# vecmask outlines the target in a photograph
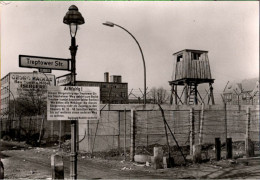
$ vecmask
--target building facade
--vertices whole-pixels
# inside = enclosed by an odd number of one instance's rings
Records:
[[[235,82],[227,84],[223,92],[223,98],[227,105],[259,105],[259,80],[258,78],[254,78],[252,79],[248,79],[244,80],[239,83],[235,83]]]
[[[76,86],[86,86],[99,87],[100,89],[100,103],[103,104],[128,104],[128,83],[124,83],[122,82],[122,78],[121,76],[113,75],[109,77],[109,73],[107,72],[105,73],[104,74],[104,82],[92,81],[78,81],[76,82]]]
[[[33,72],[11,72],[2,78],[1,79],[1,132],[5,131],[5,132],[16,127],[17,125],[17,120],[19,116],[18,112],[18,108],[17,99],[23,96],[33,96],[33,94],[39,94],[39,92],[42,96],[41,98],[47,97],[47,85],[55,85],[55,76],[51,74],[45,74],[35,71]],[[38,91],[38,93],[33,92]]]

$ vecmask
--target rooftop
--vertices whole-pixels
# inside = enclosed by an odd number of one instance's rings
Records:
[[[188,49],[183,49],[183,50],[176,52],[172,55],[174,55],[184,51],[195,52],[206,53],[209,51],[202,50]]]

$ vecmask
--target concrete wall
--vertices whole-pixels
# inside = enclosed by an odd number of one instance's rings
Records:
[[[166,139],[164,125],[162,115],[158,105],[149,104],[145,106],[138,104],[122,104],[120,105],[101,105],[100,109],[104,108],[101,112],[101,119],[98,121],[83,121],[79,122],[79,139],[83,139],[80,144],[80,150],[89,152],[94,151],[106,151],[111,149],[122,148],[124,147],[124,135],[126,131],[126,147],[130,148],[131,109],[135,109],[136,131],[136,147],[140,147],[155,144],[166,144]],[[246,112],[247,107],[250,107],[251,123],[250,136],[253,141],[259,141],[259,106],[254,106],[227,106],[226,116],[227,122],[227,136],[233,138],[233,141],[242,141],[245,137],[247,117]],[[190,112],[191,106],[161,105],[164,110],[165,117],[179,144],[180,145],[189,145],[190,121]],[[202,138],[203,138],[202,143],[214,143],[215,137],[220,137],[223,143],[225,140],[225,111],[224,106],[218,105],[204,106],[204,118]],[[193,106],[194,110],[195,138],[195,143],[198,143],[200,124],[202,106]],[[176,145],[171,135],[168,130],[170,145]]]

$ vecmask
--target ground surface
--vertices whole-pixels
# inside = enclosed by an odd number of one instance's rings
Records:
[[[108,160],[99,158],[91,158],[85,155],[78,155],[78,179],[97,179],[101,178],[110,179],[161,179],[165,178],[170,179],[186,179],[201,178],[208,179],[212,178],[223,179],[229,178],[236,179],[240,178],[255,179],[260,179],[260,166],[256,163],[247,165],[236,163],[236,161],[220,160],[222,161],[210,161],[206,163],[198,164],[190,164],[186,167],[180,166],[172,168],[156,170],[149,166],[142,165],[127,161],[114,160],[112,159]],[[57,147],[41,148],[32,148],[27,146],[22,143],[6,142],[0,141],[0,156],[4,164],[5,172],[5,179],[17,179],[21,178],[30,179],[51,179],[51,159],[50,161],[51,154],[59,153],[63,155],[64,159],[65,173],[65,178],[69,179],[69,154],[66,152],[61,152]]]

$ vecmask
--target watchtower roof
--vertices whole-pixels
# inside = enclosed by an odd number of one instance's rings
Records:
[[[195,52],[206,53],[209,51],[202,50],[188,49],[183,49],[183,50],[176,52],[172,55],[174,55],[184,51],[191,52]]]

